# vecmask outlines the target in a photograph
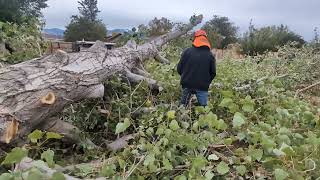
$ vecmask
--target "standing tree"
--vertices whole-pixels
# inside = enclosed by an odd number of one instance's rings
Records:
[[[287,26],[283,25],[277,26],[270,26],[259,28],[255,28],[253,24],[251,23],[250,22],[249,30],[250,31],[246,32],[241,40],[241,44],[242,46],[243,52],[249,55],[253,55],[262,54],[268,51],[277,51],[279,47],[291,42],[296,42],[296,47],[301,47],[305,42],[303,38],[299,35],[290,30]]]
[[[83,0],[78,2],[80,5],[80,7],[78,7],[80,14],[80,16],[73,16],[72,15],[70,24],[66,27],[66,30],[64,34],[64,37],[66,41],[75,41],[84,39],[90,41],[103,40],[107,34],[107,30],[105,26],[100,19],[97,18],[99,12],[100,12],[97,7],[97,0]]]
[[[215,15],[214,15],[213,19],[205,23],[205,25],[201,28],[203,29],[207,32],[208,36],[209,39],[212,45],[212,47],[216,48],[223,49],[227,47],[227,45],[237,42],[237,34],[238,28],[231,22],[230,21],[228,17],[222,17]]]
[[[159,19],[155,17],[152,21],[149,22],[149,28],[148,26],[149,35],[152,36],[158,36],[166,33],[173,29],[173,23],[168,19],[163,17],[160,19]]]
[[[316,48],[319,48],[320,46],[320,40],[319,36],[318,27],[314,28],[314,37],[312,41],[311,40],[311,45]]]
[[[97,16],[100,11],[98,9],[97,4],[97,0],[85,0],[77,2],[82,6],[78,7],[79,13],[80,11],[81,16],[93,22],[97,20]]]

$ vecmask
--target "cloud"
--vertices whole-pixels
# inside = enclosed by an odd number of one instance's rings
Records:
[[[320,5],[320,0],[314,0],[303,1],[299,0],[266,0],[262,1],[258,0],[196,0],[159,0],[155,1],[147,0],[115,0],[117,1],[98,0],[98,7],[100,10],[99,16],[109,29],[118,28],[130,28],[143,23],[145,24],[154,17],[167,17],[172,20],[186,22],[192,14],[203,14],[206,21],[216,14],[229,17],[236,25],[240,27],[241,32],[244,32],[247,28],[251,19],[258,26],[286,24],[294,31],[302,35],[309,41],[313,36],[313,31],[314,27],[320,26],[318,19],[320,19],[320,11],[317,10]],[[77,0],[48,0],[49,7],[43,11],[47,23],[47,27],[56,27],[63,28],[69,23],[71,15],[78,14],[77,4]]]

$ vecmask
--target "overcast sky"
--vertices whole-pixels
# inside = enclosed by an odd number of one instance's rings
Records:
[[[239,27],[241,32],[244,32],[248,27],[251,18],[254,24],[258,26],[284,24],[288,25],[292,30],[305,37],[306,41],[312,39],[314,35],[313,29],[320,26],[320,0],[231,0],[98,0],[98,7],[100,11],[99,16],[106,25],[108,29],[123,28],[131,29],[133,27],[143,23],[145,24],[154,17],[166,17],[175,22],[187,22],[190,16],[194,14],[203,14],[206,20],[210,19],[214,14],[226,16]],[[43,10],[44,16],[46,20],[46,28],[59,28],[64,29],[66,25],[70,22],[71,15],[78,14],[77,3],[78,0],[48,0],[49,8]]]

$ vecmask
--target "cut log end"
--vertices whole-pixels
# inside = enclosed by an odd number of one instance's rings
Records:
[[[13,138],[17,135],[19,127],[19,123],[16,119],[12,118],[12,119],[8,124],[7,122],[7,127],[5,131],[6,131],[4,135],[1,138],[1,142],[8,144],[10,143]]]
[[[49,92],[47,95],[41,98],[41,103],[44,104],[51,105],[55,103],[56,99],[56,98],[53,92]]]

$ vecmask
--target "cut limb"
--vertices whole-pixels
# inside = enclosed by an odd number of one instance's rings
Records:
[[[64,140],[70,143],[85,144],[93,148],[98,148],[92,141],[86,138],[83,138],[79,129],[71,124],[63,121],[59,119],[55,118],[51,118],[50,122],[46,123],[42,126],[39,128],[50,132],[55,132],[60,134],[64,136]]]
[[[295,96],[295,98],[298,97],[299,93],[301,93],[308,90],[313,88],[319,85],[320,85],[320,81],[318,82],[313,84],[309,86],[302,89],[297,90]]]
[[[40,171],[46,175],[46,179],[51,179],[52,175],[57,172],[59,172],[59,170],[52,169],[47,166],[43,161],[37,161],[33,160],[30,158],[24,158],[20,163],[16,165],[15,169],[16,173],[18,171],[22,171],[22,172],[35,167],[39,169]],[[69,175],[65,174],[63,174],[64,178],[67,180],[80,180],[80,178],[73,177]],[[104,180],[107,178],[96,178],[99,180]]]
[[[102,83],[106,81],[112,76],[116,74],[123,74],[131,76],[134,79],[144,77],[142,76],[137,76],[132,73],[127,73],[145,61],[155,57],[158,53],[160,48],[169,41],[185,34],[197,25],[201,23],[203,17],[201,16],[194,16],[190,19],[190,23],[174,31],[170,32],[142,45],[138,45],[132,42],[122,47],[111,50],[107,50],[102,42],[98,42],[88,50],[77,53],[73,53],[69,54],[59,51],[55,54],[0,68],[0,143],[12,143],[17,139],[23,138],[36,128],[47,124],[50,118],[57,115],[68,105],[74,102],[80,101],[85,99],[101,97],[103,93]],[[16,133],[9,141],[5,141],[6,132],[12,123],[12,119],[15,119],[19,125]],[[151,79],[144,79],[152,83]]]
[[[131,72],[128,70],[126,70],[126,74],[125,74],[127,78],[128,78],[130,82],[137,83],[141,81],[146,81],[150,88],[153,89],[158,89],[160,91],[164,90],[163,89],[158,83],[156,80],[150,78],[137,74],[135,74]]]
[[[156,60],[161,63],[166,64],[170,64],[170,61],[164,57],[159,54],[158,53],[155,57],[155,61]]]
[[[136,134],[129,134],[117,139],[114,141],[108,144],[107,145],[108,149],[112,150],[113,151],[117,151],[122,149],[126,147],[127,145],[128,147],[128,141],[135,138],[138,135]]]

